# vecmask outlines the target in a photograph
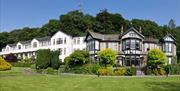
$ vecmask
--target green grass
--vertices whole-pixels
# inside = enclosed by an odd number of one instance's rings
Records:
[[[169,78],[161,77],[99,77],[99,78],[95,76],[67,76],[63,75],[59,76],[55,75],[34,75],[24,74],[22,73],[23,69],[21,68],[14,68],[10,71],[4,72],[0,72],[0,91],[180,91],[180,77],[167,77]]]

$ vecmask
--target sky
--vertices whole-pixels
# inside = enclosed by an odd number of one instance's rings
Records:
[[[164,25],[168,23],[170,19],[174,19],[176,24],[176,25],[180,26],[180,0],[0,0],[0,32],[7,31],[11,31],[15,29],[19,29],[25,27],[40,27],[45,24],[51,19],[58,19],[60,15],[68,13],[70,11],[79,9],[79,2],[83,3],[82,4],[83,10],[84,13],[89,14],[95,16],[100,10],[107,9],[109,12],[114,13],[119,13],[126,19],[130,20],[135,18],[140,19],[146,19],[154,21],[160,25]]]

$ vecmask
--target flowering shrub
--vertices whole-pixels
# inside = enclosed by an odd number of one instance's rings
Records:
[[[0,58],[0,71],[10,70],[11,68],[11,64],[10,64],[7,62],[1,57]]]

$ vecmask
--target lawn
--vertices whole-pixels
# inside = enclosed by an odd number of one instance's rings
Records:
[[[30,74],[26,74],[22,73],[23,69],[21,68],[14,68],[10,71],[2,72],[0,72],[0,91],[180,91],[180,76],[178,77],[167,77],[169,78],[163,77],[107,77],[87,76],[81,76],[57,75],[46,75]]]

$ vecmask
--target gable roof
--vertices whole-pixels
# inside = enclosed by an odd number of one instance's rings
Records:
[[[120,38],[129,32],[132,31],[136,32],[137,34],[143,38],[146,38],[144,36],[133,27],[131,27],[131,28],[127,30],[127,31],[120,35]]]
[[[176,39],[170,34],[168,34],[164,37],[163,38],[164,41],[166,37],[170,37],[174,40],[176,41]]]

